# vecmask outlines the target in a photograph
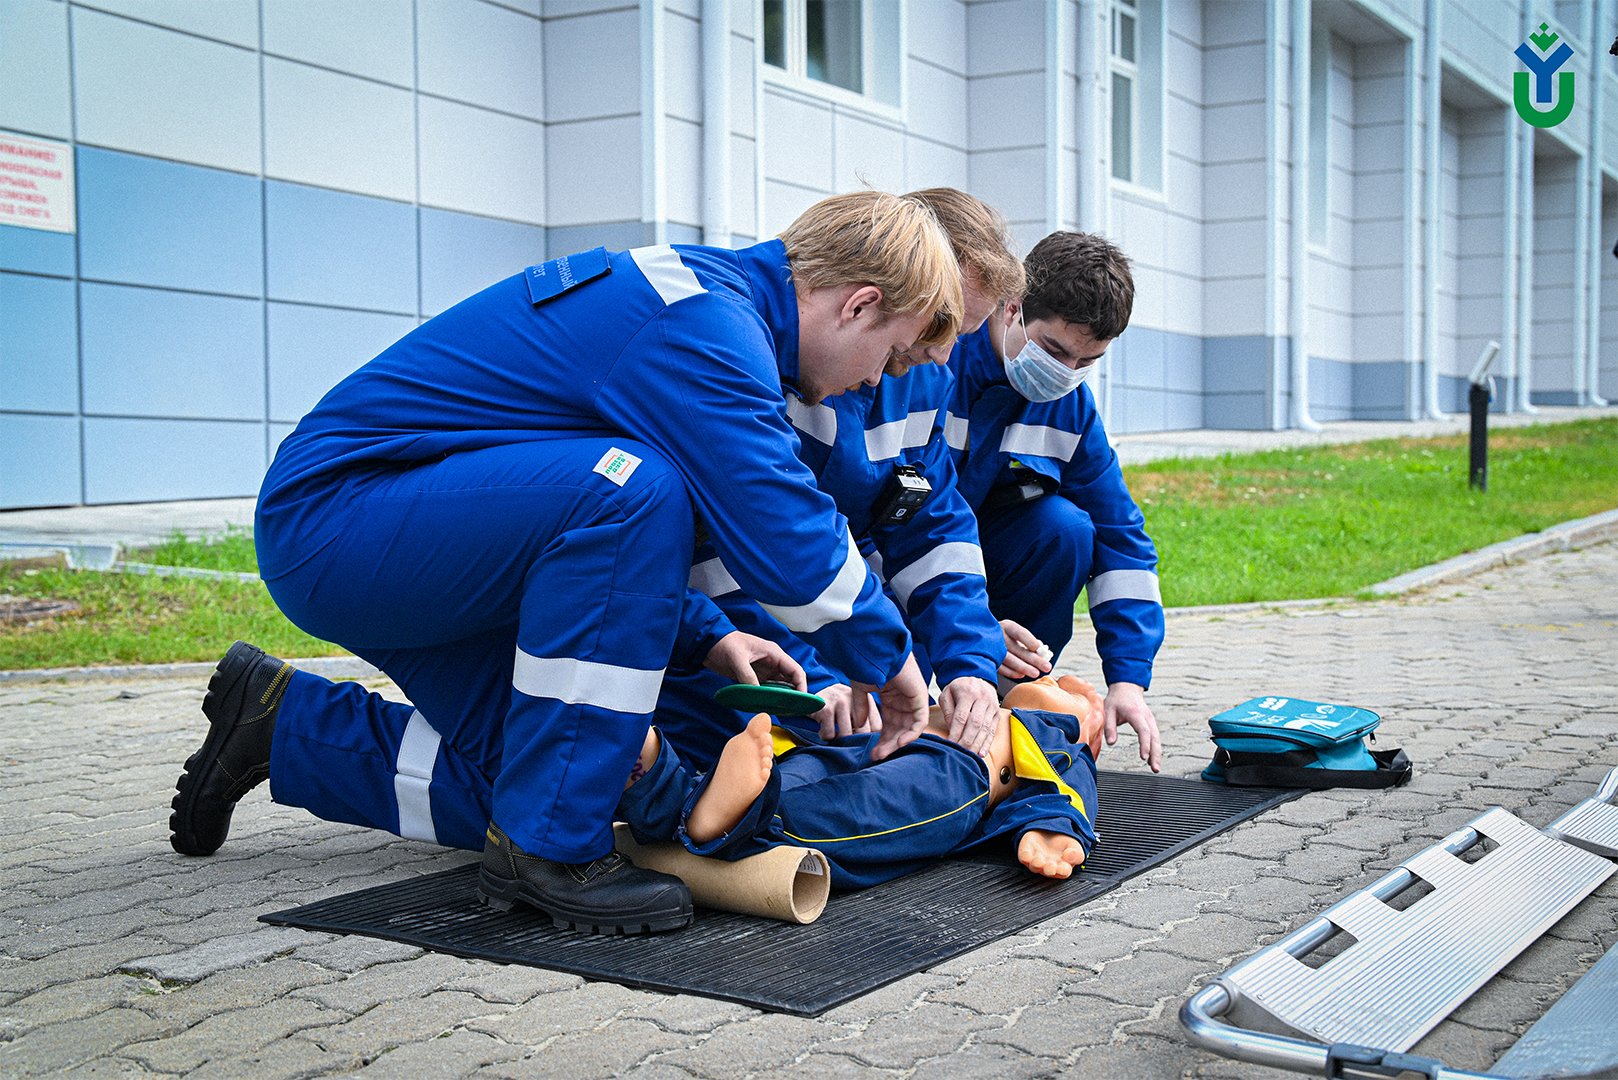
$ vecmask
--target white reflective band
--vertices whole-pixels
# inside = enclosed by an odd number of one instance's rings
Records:
[[[438,843],[431,813],[430,785],[442,738],[418,710],[412,713],[402,738],[396,760],[395,792],[399,815],[399,835],[405,838]]]
[[[902,605],[908,607],[909,598],[918,587],[944,574],[967,574],[986,578],[984,559],[979,545],[967,542],[952,542],[939,545],[894,576],[890,583],[890,587]]]
[[[632,249],[629,254],[648,281],[658,293],[666,305],[671,305],[683,299],[706,292],[695,276],[673,249],[665,245]]]
[[[654,709],[666,669],[649,670],[630,668],[568,658],[540,658],[527,654],[519,648],[515,656],[513,683],[515,689],[528,696],[554,699],[570,704],[590,705],[628,714],[650,714]]]
[[[796,633],[812,632],[830,623],[846,620],[852,613],[854,604],[864,586],[868,571],[867,564],[861,556],[852,536],[848,535],[846,559],[833,581],[821,594],[808,604],[796,606],[778,606],[760,603],[765,611]]]
[[[697,590],[710,597],[716,597],[739,591],[740,586],[724,566],[721,560],[716,557],[697,564],[692,567],[688,583],[690,588]]]
[[[958,417],[951,413],[946,413],[944,427],[945,441],[953,449],[957,451],[963,451],[967,448],[968,440],[969,421],[963,417]]]
[[[1035,456],[1058,459],[1064,462],[1070,461],[1080,442],[1080,435],[1051,427],[1013,424],[1007,427],[1001,441],[1000,452],[1014,455]]]
[[[827,446],[835,444],[837,428],[837,416],[834,409],[824,404],[810,405],[790,394],[786,397],[786,408],[789,419],[794,427]]]
[[[929,440],[936,409],[923,412],[915,412],[902,419],[888,422],[866,430],[865,437],[868,460],[873,462],[896,458],[904,449],[925,446]]]
[[[1088,605],[1092,610],[1102,604],[1117,600],[1129,599],[1161,603],[1159,576],[1154,572],[1146,570],[1116,570],[1100,574],[1090,580],[1087,585]]]
[[[883,577],[883,559],[881,553],[873,548],[871,552],[865,556],[867,563],[879,579],[886,580]]]

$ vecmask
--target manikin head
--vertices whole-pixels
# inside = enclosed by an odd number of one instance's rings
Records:
[[[962,298],[960,275],[949,242],[930,209],[918,199],[873,191],[859,191],[827,198],[811,206],[780,235],[787,252],[799,309],[799,391],[810,404],[861,385],[875,385],[890,359],[916,343],[931,344],[953,341],[961,322]]]

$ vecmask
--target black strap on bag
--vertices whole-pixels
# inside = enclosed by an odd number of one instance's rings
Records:
[[[1215,748],[1214,761],[1223,769],[1226,782],[1232,785],[1303,788],[1317,790],[1337,787],[1376,789],[1399,786],[1408,782],[1412,774],[1412,763],[1402,749],[1370,751],[1377,764],[1376,770],[1340,770],[1306,767],[1317,758],[1313,751],[1305,749],[1279,753],[1232,752],[1223,748]]]

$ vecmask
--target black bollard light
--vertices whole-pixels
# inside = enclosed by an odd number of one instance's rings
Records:
[[[1469,377],[1470,451],[1469,484],[1481,491],[1487,490],[1487,415],[1493,396],[1493,379],[1487,373],[1499,351],[1499,342],[1491,341],[1484,349]]]

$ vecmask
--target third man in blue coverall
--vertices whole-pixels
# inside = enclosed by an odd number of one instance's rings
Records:
[[[1039,242],[1024,261],[1028,282],[1024,299],[1005,304],[979,331],[962,337],[949,363],[955,379],[945,432],[954,453],[960,491],[977,515],[992,610],[1007,626],[1011,658],[1043,671],[1042,646],[1059,659],[1072,634],[1074,608],[1081,591],[1086,593],[1106,686],[1104,736],[1113,744],[1120,724],[1135,729],[1142,758],[1155,771],[1160,767],[1161,745],[1156,720],[1144,697],[1164,631],[1156,552],[1109,443],[1086,377],[1129,321],[1135,291],[1127,259],[1113,244],[1091,233],[1057,232]]]

